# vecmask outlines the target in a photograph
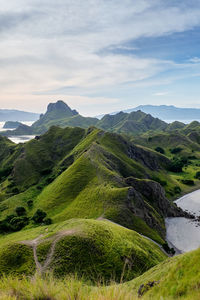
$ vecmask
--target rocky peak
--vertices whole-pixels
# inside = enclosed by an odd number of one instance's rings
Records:
[[[76,115],[79,113],[75,110],[72,110],[66,103],[61,100],[59,100],[55,103],[50,103],[47,108],[47,111],[48,113],[53,111],[57,111],[68,112],[72,115]]]

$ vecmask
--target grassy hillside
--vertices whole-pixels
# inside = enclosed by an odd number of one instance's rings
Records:
[[[62,129],[54,126],[45,134],[27,143],[15,146],[12,155],[7,159],[3,159],[2,163],[9,172],[6,176],[2,177],[0,188],[1,201],[0,206],[0,219],[9,227],[8,223],[25,222],[24,226],[31,226],[30,220],[38,209],[42,209],[53,222],[58,222],[73,218],[97,218],[101,216],[148,236],[162,244],[165,234],[164,217],[168,216],[185,215],[168,201],[160,184],[167,180],[166,189],[174,189],[178,182],[178,178],[174,178],[167,174],[167,170],[171,163],[168,158],[154,151],[131,143],[119,135],[112,133],[107,133],[101,130],[93,128],[86,130],[79,128],[70,128]],[[23,207],[26,212],[22,219],[15,219],[11,221],[16,215],[16,207]],[[17,228],[22,226],[17,223]]]
[[[107,281],[112,279],[118,281],[123,280],[127,281],[141,274],[148,269],[162,261],[166,258],[165,254],[154,244],[137,233],[107,221],[95,220],[71,219],[71,220],[48,226],[42,226],[32,229],[24,230],[19,233],[14,233],[0,238],[0,274],[10,274],[17,275],[24,274],[28,275],[33,274],[37,271],[44,273],[51,270],[56,277],[63,277],[69,274],[76,274],[80,277],[94,281],[101,280]],[[34,257],[34,250],[36,254]]]
[[[199,263],[200,249],[192,252],[165,260],[140,276],[126,283],[120,285],[113,283],[110,287],[95,286],[87,285],[75,277],[68,277],[63,280],[56,279],[51,276],[44,277],[36,276],[34,280],[33,280],[28,277],[21,279],[11,277],[3,278],[0,282],[1,298],[4,299],[28,299],[48,299],[63,300],[68,299],[73,300],[78,299],[89,300],[87,299],[96,300],[124,300],[141,299],[148,300],[152,299],[183,300],[199,300],[200,290],[199,284],[200,268]],[[141,291],[140,292],[140,298],[137,291]]]

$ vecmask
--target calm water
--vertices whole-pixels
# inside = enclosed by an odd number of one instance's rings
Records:
[[[187,252],[196,249],[200,247],[200,223],[194,220],[190,220],[185,218],[167,218],[166,221],[167,236],[166,234],[167,241],[173,245],[182,252]],[[191,213],[196,216],[200,216],[200,189],[194,192],[186,195],[176,201],[177,206],[181,207],[182,209]]]
[[[27,135],[23,136],[10,136],[9,139],[15,143],[17,144],[19,143],[23,143],[32,139],[36,136],[33,135]],[[14,129],[4,129],[3,127],[5,123],[6,122],[0,122],[0,131],[12,130]],[[25,122],[20,122],[26,125],[30,126],[34,123],[32,121],[29,121]]]

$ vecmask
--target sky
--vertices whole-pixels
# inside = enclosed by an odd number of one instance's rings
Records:
[[[13,108],[38,112],[44,112],[48,103],[62,99],[70,106],[86,116],[92,116],[147,104],[160,105],[158,104],[174,105],[180,107],[195,107],[200,108],[200,0],[72,0],[0,0],[0,108]]]

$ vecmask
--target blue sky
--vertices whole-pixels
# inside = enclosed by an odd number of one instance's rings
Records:
[[[200,0],[186,0],[181,1],[163,0],[84,0],[28,0],[0,0],[0,108],[15,108],[43,112],[48,103],[61,99],[84,115],[94,115],[133,107],[143,104],[167,104],[182,107],[200,107]]]

